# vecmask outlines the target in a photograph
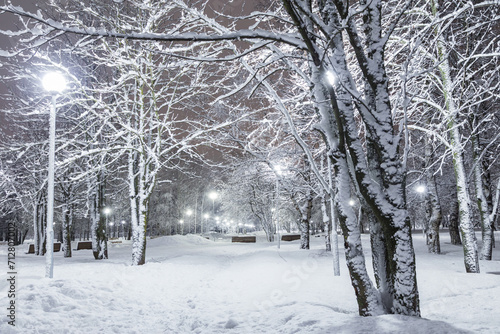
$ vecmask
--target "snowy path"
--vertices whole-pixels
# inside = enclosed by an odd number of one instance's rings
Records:
[[[423,316],[434,321],[396,316],[358,318],[354,295],[344,264],[341,265],[342,276],[333,278],[331,256],[325,253],[320,238],[312,238],[312,250],[298,250],[298,242],[283,243],[279,252],[275,245],[266,243],[248,244],[236,244],[209,241],[196,236],[174,236],[148,240],[147,264],[139,267],[130,266],[130,244],[112,244],[108,261],[93,261],[91,251],[75,251],[72,259],[64,259],[61,253],[56,253],[54,279],[44,279],[44,258],[25,254],[23,248],[18,249],[17,323],[18,333],[241,333],[469,333],[496,333],[500,327],[500,319],[494,314],[499,304],[500,288],[500,276],[484,273],[477,275],[463,274],[463,264],[459,247],[443,244],[446,254],[439,256],[427,254],[421,240],[416,236],[418,274]],[[7,284],[4,279],[0,284],[0,305],[7,305]],[[498,254],[493,262],[483,265],[483,271],[500,271]],[[0,325],[0,333],[17,333],[3,321]]]

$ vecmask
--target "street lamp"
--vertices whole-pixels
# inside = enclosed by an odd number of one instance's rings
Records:
[[[417,193],[418,193],[422,194],[426,192],[426,187],[423,185],[418,185],[415,189]]]
[[[184,224],[183,226],[184,222],[184,220],[180,219],[182,220],[179,220],[179,224],[181,225],[182,232],[181,230],[181,235],[183,235],[184,231],[183,233],[184,226],[183,228]]]
[[[186,213],[186,216],[190,217],[193,213],[194,212],[190,209],[187,209],[185,213]],[[188,226],[188,234],[190,233],[190,229]],[[196,227],[195,225],[195,229],[194,233],[196,233]]]
[[[103,212],[105,215],[106,219],[105,223],[106,227],[106,236],[109,236],[108,221],[108,216],[111,212],[112,211],[111,208],[107,207],[105,207],[104,209],[103,207]]]
[[[205,224],[206,222],[210,217],[211,216],[207,213],[206,212],[203,216],[205,219]],[[203,221],[202,219],[201,231],[201,235],[203,235],[204,231],[203,230]]]
[[[122,219],[121,223],[123,235],[123,239],[125,239],[125,226],[123,226],[127,223],[123,220]]]
[[[279,197],[280,193],[279,182],[279,178],[283,173],[283,169],[280,165],[276,165],[273,167],[277,176],[276,179],[276,226],[278,242],[277,247],[280,248],[280,234],[279,215]]]
[[[213,208],[212,206],[213,211],[212,213],[214,217],[215,215],[215,205],[214,207],[215,200],[218,196],[217,192],[213,191],[211,192],[210,192],[208,196],[209,196],[210,199],[212,199]]]
[[[56,120],[56,100],[57,94],[62,92],[66,87],[66,82],[64,77],[59,73],[55,72],[51,72],[46,74],[42,80],[42,84],[45,90],[46,90],[52,94],[51,101],[49,127],[49,155],[48,178],[47,220],[46,267],[45,277],[49,278],[53,278],[53,254],[54,232],[53,228],[54,212],[54,185],[55,163],[55,142]]]
[[[333,71],[330,70],[326,72],[326,78],[328,82],[331,86],[335,86],[336,85],[338,81],[338,77],[337,76]]]

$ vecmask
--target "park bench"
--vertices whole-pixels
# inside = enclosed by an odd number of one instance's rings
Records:
[[[232,238],[232,242],[235,243],[235,242],[248,243],[255,243],[256,241],[256,237],[254,236],[233,236]]]
[[[59,252],[61,249],[61,243],[54,243],[53,246],[53,251],[55,252]],[[35,249],[34,244],[29,244],[29,248],[27,254],[33,254],[35,253]]]
[[[77,249],[75,250],[81,250],[88,249],[92,250],[92,242],[90,241],[79,241],[77,245]]]
[[[122,241],[120,240],[114,240],[112,241],[111,242],[111,243],[116,244],[122,243]]]
[[[53,252],[59,252],[61,249],[61,243],[54,243],[53,246]]]
[[[300,234],[289,234],[287,235],[282,235],[281,238],[282,241],[287,241],[300,240]]]

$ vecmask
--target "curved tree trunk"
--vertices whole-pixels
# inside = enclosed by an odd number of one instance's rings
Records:
[[[381,304],[380,295],[379,291],[374,287],[372,281],[369,277],[367,271],[361,241],[361,237],[355,213],[349,204],[350,196],[348,191],[350,182],[347,163],[337,158],[336,169],[337,181],[336,208],[337,214],[344,237],[344,244],[346,260],[351,279],[351,282],[355,292],[358,304],[358,311],[361,316],[370,316],[383,314],[387,312]]]

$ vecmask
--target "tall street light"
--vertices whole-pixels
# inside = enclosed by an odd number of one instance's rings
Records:
[[[185,211],[187,217],[190,217],[193,213],[194,212],[190,209],[187,209],[186,212]],[[188,228],[188,233],[192,233],[190,231],[189,225]],[[195,224],[195,229],[194,233],[196,234],[196,226]]]
[[[205,219],[205,225],[206,225],[208,220],[210,217],[211,216],[207,213],[206,212],[203,216]],[[204,231],[203,225],[203,221],[202,219],[201,230],[201,235],[203,235]]]
[[[54,229],[53,231],[54,215],[54,185],[55,163],[55,142],[56,120],[56,100],[57,94],[62,92],[66,87],[66,82],[64,77],[58,72],[50,72],[43,77],[42,82],[44,89],[52,94],[51,99],[49,130],[49,155],[48,178],[47,220],[47,227],[46,260],[45,277],[49,278],[53,278],[53,268],[54,264],[53,257]]]
[[[213,208],[213,215],[215,215],[214,204],[215,200],[218,196],[217,192],[213,191],[208,194],[208,195],[211,200],[212,200]]]
[[[112,212],[111,208],[107,207],[106,206],[103,210],[103,212],[105,215],[106,219],[105,223],[106,227],[106,239],[109,235],[109,231],[108,226],[113,226],[111,225],[112,224],[108,225],[108,217],[111,212]]]
[[[122,220],[121,223],[123,235],[122,233],[123,237],[124,240],[125,238],[125,226],[124,226],[126,222],[127,221]]]
[[[181,230],[182,228],[181,235],[185,234],[184,233],[184,227],[183,223],[184,225],[184,220],[180,219],[182,220],[179,220],[179,224],[181,225]]]
[[[279,165],[274,165],[274,170],[277,176],[276,179],[276,197],[277,195],[276,202],[276,226],[278,242],[277,247],[280,248],[280,235],[279,214],[279,198],[280,194],[279,181],[280,177],[283,173],[282,167]]]
[[[212,201],[212,210],[213,208],[212,213],[213,217],[215,217],[215,200],[218,196],[217,192],[213,191],[211,191],[208,195],[208,196]]]

